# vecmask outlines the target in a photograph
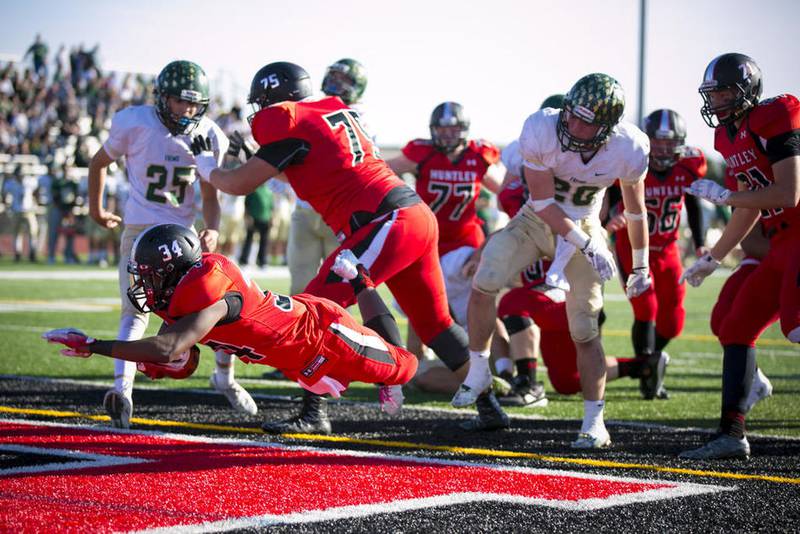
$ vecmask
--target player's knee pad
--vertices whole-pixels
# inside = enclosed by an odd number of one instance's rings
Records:
[[[800,343],[800,326],[798,326],[793,329],[786,334],[787,339],[792,342],[795,343]]]
[[[583,312],[579,312],[570,317],[569,329],[571,338],[577,343],[586,343],[597,337],[599,334],[598,320],[596,315]]]
[[[523,316],[508,316],[501,319],[509,335],[510,336],[527,329],[534,324],[531,318]]]
[[[468,339],[465,330],[455,323],[443,331],[427,344],[436,354],[443,363],[452,371],[454,371],[466,363],[469,359]]]
[[[560,376],[560,375],[548,372],[548,377],[554,390],[561,395],[572,395],[581,391],[580,379],[578,373],[575,373],[571,375]]]

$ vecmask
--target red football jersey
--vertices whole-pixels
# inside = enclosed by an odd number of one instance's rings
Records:
[[[750,111],[733,138],[729,137],[727,126],[718,126],[715,131],[715,147],[725,159],[728,174],[747,185],[748,189],[755,190],[761,189],[774,183],[772,164],[768,155],[768,145],[770,141],[800,129],[800,102],[794,95],[784,94],[777,97],[762,101]],[[792,208],[778,208],[761,211],[761,219],[764,230],[767,235],[787,225],[793,226],[800,223],[800,208],[796,206]]]
[[[707,171],[707,164],[705,156],[699,148],[686,147],[685,152],[675,165],[664,175],[660,175],[652,170],[648,171],[645,182],[645,203],[647,211],[649,234],[649,246],[655,249],[661,249],[678,238],[681,212],[684,204],[684,189],[697,179],[704,177]]]
[[[258,363],[280,368],[290,378],[295,379],[317,356],[326,330],[340,315],[341,308],[332,302],[308,295],[286,296],[263,291],[239,269],[237,265],[223,255],[204,253],[201,261],[186,274],[177,285],[167,310],[157,314],[169,324],[184,316],[201,310],[227,297],[241,298],[241,309],[238,319],[224,324],[218,324],[200,341],[216,350],[221,349],[234,354],[247,363]],[[334,362],[330,360],[303,379],[309,383],[316,382]]]
[[[470,140],[466,148],[455,162],[451,161],[448,156],[435,148],[430,140],[418,139],[410,142],[402,149],[402,153],[410,160],[418,164],[416,190],[420,197],[429,205],[436,216],[439,228],[439,251],[441,255],[463,246],[479,247],[485,238],[476,211],[476,203],[481,190],[481,184],[489,166],[499,161],[500,153],[498,148],[486,141]]]
[[[335,232],[352,233],[349,224],[352,215],[359,212],[374,213],[389,191],[405,184],[379,157],[378,150],[361,124],[358,113],[344,105],[338,97],[329,97],[316,100],[278,103],[263,109],[256,114],[252,122],[252,133],[257,143],[262,146],[286,140],[302,140],[308,150],[305,156],[289,164],[283,171],[298,196],[309,203]]]

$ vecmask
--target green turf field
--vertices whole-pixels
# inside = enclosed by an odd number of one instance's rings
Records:
[[[0,264],[0,374],[110,380],[113,369],[111,359],[99,356],[84,360],[61,357],[56,347],[41,340],[39,335],[48,329],[72,326],[98,338],[112,338],[116,336],[118,318],[117,283],[113,279],[99,280],[91,276],[96,270],[39,265],[27,270],[40,274],[39,278],[29,280],[9,279],[2,276],[21,268],[5,260]],[[672,358],[665,381],[672,398],[666,401],[642,401],[638,391],[638,381],[623,379],[608,384],[606,419],[651,422],[682,427],[715,427],[718,418],[720,395],[721,350],[708,325],[710,312],[725,277],[715,276],[708,279],[701,288],[687,288],[687,326],[681,338],[672,342],[667,349]],[[748,418],[748,429],[755,433],[800,437],[800,415],[797,408],[800,397],[800,349],[790,344],[774,324],[762,337],[759,346],[759,364],[775,387],[774,396],[757,405]],[[608,283],[606,289],[606,312],[609,317],[603,332],[606,353],[627,356],[631,353],[629,334],[632,314],[618,284]],[[546,382],[550,405],[542,408],[512,410],[546,417],[579,419],[583,414],[580,396],[558,396]],[[285,394],[294,391],[291,385],[257,380],[268,367],[237,364],[236,374],[251,392]],[[190,380],[163,382],[177,387],[207,387],[207,378],[213,366],[213,357],[209,349],[203,349],[204,358],[197,373]],[[409,403],[422,403],[444,407],[448,406],[449,397],[419,393],[411,390],[406,393]],[[375,388],[353,386],[347,394],[347,398],[376,400]],[[264,280],[256,277],[262,287],[279,292],[287,292],[289,280]],[[51,278],[66,271],[79,273],[74,279],[64,280]],[[154,333],[160,321],[154,317],[148,331]],[[141,385],[150,380],[141,375],[137,379]],[[401,330],[405,331],[406,321],[400,319]],[[541,372],[540,377],[546,380],[546,372]]]

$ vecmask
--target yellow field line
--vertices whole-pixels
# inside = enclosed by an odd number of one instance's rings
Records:
[[[426,444],[410,442],[352,438],[345,436],[330,436],[311,434],[280,434],[284,438],[315,442],[322,442],[372,446],[386,448],[414,449],[422,451],[438,451],[450,453],[485,457],[530,459],[544,462],[619,469],[639,470],[725,479],[746,480],[756,480],[787,484],[800,484],[800,478],[795,478],[678,468],[646,464],[629,463],[594,459],[553,456],[529,452],[494,450],[490,449]],[[199,430],[209,430],[230,433],[259,434],[264,433],[260,428],[241,427],[139,418],[131,418],[130,422],[142,425]],[[33,415],[60,418],[81,418],[99,421],[109,421],[109,417],[104,415],[91,415],[74,412],[19,408],[0,406],[0,413]]]
[[[690,334],[682,333],[678,339],[679,340],[711,342],[717,342],[717,337],[712,335],[700,334]],[[756,346],[788,346],[795,347],[798,345],[786,339],[764,339],[762,338],[757,341]],[[602,333],[604,336],[607,335],[613,337],[630,337],[631,333],[630,331],[620,330],[608,330],[604,329]]]

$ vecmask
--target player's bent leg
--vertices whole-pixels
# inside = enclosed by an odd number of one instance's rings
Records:
[[[209,382],[211,387],[224,395],[234,410],[240,413],[248,415],[256,415],[258,410],[257,405],[252,397],[240,384],[235,381],[233,368],[234,360],[234,356],[221,351],[215,351],[216,366],[215,371],[210,375]]]

